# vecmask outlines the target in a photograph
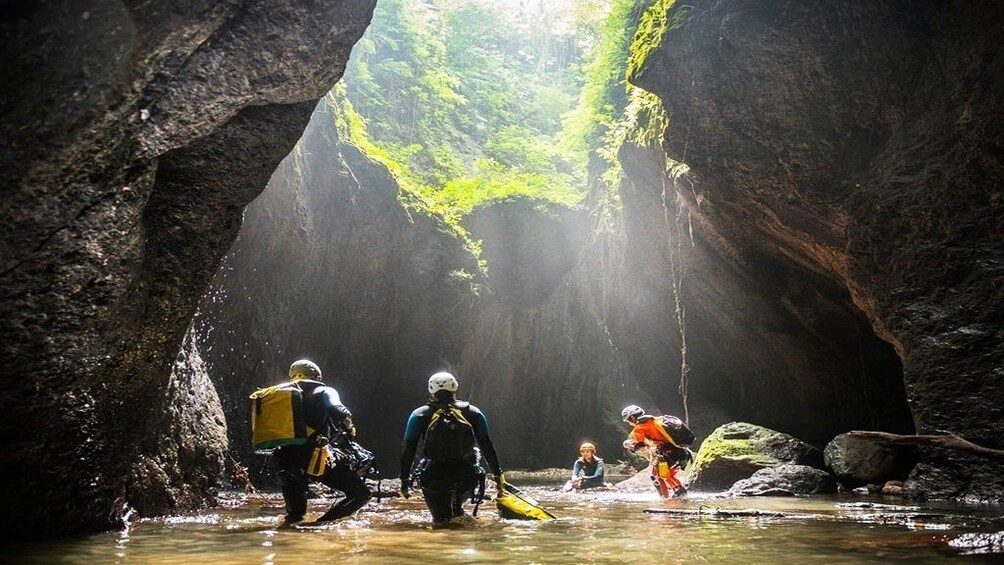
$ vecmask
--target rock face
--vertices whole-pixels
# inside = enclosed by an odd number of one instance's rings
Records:
[[[914,467],[916,456],[913,449],[885,445],[865,439],[849,437],[845,434],[839,434],[824,448],[824,456],[826,467],[831,470],[840,482],[851,488],[869,484],[880,484],[893,479],[905,479]]]
[[[113,527],[132,506],[147,515],[202,504],[222,471],[224,425],[217,398],[192,345],[182,342],[201,294],[240,226],[242,212],[301,133],[316,100],[341,76],[351,47],[370,20],[373,1],[289,2],[223,0],[214,2],[62,2],[18,3],[4,6],[0,35],[5,55],[2,66],[0,181],[4,188],[0,209],[2,377],[3,505],[7,510],[0,526],[3,537],[45,536]]]
[[[480,241],[488,273],[482,273],[476,259],[457,234],[439,218],[403,207],[401,190],[386,168],[366,158],[339,135],[337,100],[332,95],[317,110],[297,149],[281,164],[264,194],[247,209],[243,230],[203,302],[194,328],[224,402],[233,451],[254,470],[261,469],[249,449],[246,396],[254,387],[283,380],[289,363],[302,356],[315,360],[353,413],[361,442],[375,452],[385,475],[396,476],[402,434],[409,413],[427,400],[426,383],[430,374],[445,369],[458,375],[461,399],[470,399],[487,414],[495,445],[505,467],[569,466],[578,446],[587,436],[615,456],[627,429],[616,419],[624,392],[640,388],[625,368],[603,322],[605,309],[618,310],[616,301],[603,302],[602,258],[590,252],[590,218],[582,211],[526,199],[494,203],[471,213],[463,222],[472,238]]]
[[[339,139],[332,96],[319,104],[297,148],[279,166],[264,193],[246,211],[244,228],[213,282],[213,292],[204,299],[195,327],[196,340],[203,344],[214,380],[224,399],[233,452],[251,468],[260,467],[251,463],[247,395],[256,387],[285,381],[290,362],[308,357],[321,366],[325,382],[335,387],[354,416],[361,444],[375,452],[383,472],[394,477],[406,416],[426,399],[426,378],[460,356],[470,303],[476,300],[477,262],[451,230],[431,216],[407,213],[399,201],[398,186],[388,170]],[[473,383],[462,378],[462,387]]]
[[[951,431],[981,445],[1000,448],[1004,432],[1004,228],[1002,88],[1004,84],[1003,7],[959,1],[936,5],[894,1],[871,3],[839,2],[826,8],[795,1],[725,3],[701,1],[675,4],[664,15],[665,28],[630,80],[661,97],[671,119],[662,144],[670,160],[688,165],[689,172],[669,176],[677,212],[693,224],[697,264],[717,265],[729,271],[691,271],[692,286],[707,288],[707,296],[691,295],[690,311],[718,312],[729,297],[713,279],[726,272],[761,306],[735,309],[734,321],[751,320],[747,313],[778,312],[808,333],[807,341],[832,350],[832,359],[861,362],[830,373],[835,393],[856,388],[867,370],[887,380],[895,364],[873,365],[860,353],[877,347],[873,335],[891,344],[902,364],[902,378],[918,432]],[[953,454],[923,453],[906,490],[999,499],[1004,491],[1004,469],[1000,464]],[[732,345],[749,352],[755,334],[771,327],[746,325]],[[776,375],[767,379],[776,390],[788,376]],[[722,315],[717,325],[728,328]]]
[[[759,470],[784,464],[821,468],[823,463],[822,453],[814,447],[792,436],[762,427],[742,422],[732,422],[717,428],[704,440],[692,466],[689,487],[695,490],[721,490],[730,488],[736,482],[750,477]]]
[[[782,464],[777,466],[760,469],[749,478],[738,481],[729,489],[729,494],[736,496],[786,496],[831,493],[836,491],[836,484],[832,475],[823,470],[803,465]]]

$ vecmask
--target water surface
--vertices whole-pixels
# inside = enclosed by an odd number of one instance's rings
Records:
[[[490,501],[480,506],[477,519],[469,517],[450,529],[430,530],[428,514],[420,497],[374,501],[353,517],[333,524],[278,528],[282,500],[276,493],[252,498],[231,493],[220,507],[205,512],[136,521],[125,530],[94,535],[71,541],[16,546],[5,551],[5,558],[18,563],[134,563],[153,564],[338,563],[381,564],[406,563],[821,563],[958,562],[960,553],[948,543],[968,533],[1004,531],[1004,510],[999,506],[907,502],[887,497],[833,496],[821,497],[720,499],[694,494],[683,500],[660,501],[655,494],[614,492],[563,493],[552,487],[523,488],[560,519],[550,522],[527,522],[499,519]],[[645,509],[658,509],[708,512],[751,508],[786,514],[782,516],[669,515],[646,513]],[[311,504],[312,518],[318,516],[331,502],[316,498]]]

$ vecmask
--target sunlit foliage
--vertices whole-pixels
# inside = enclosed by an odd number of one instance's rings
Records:
[[[355,49],[345,80],[348,96],[362,120],[370,143],[396,164],[391,169],[434,208],[461,213],[483,201],[515,194],[526,194],[567,203],[580,201],[585,189],[585,172],[553,140],[562,128],[562,116],[574,106],[581,86],[583,49],[574,28],[575,14],[566,9],[563,15],[539,11],[508,13],[491,3],[453,0],[422,1],[382,0],[377,5],[373,24]]]
[[[629,86],[625,79],[628,62],[636,60],[665,27],[665,11],[673,0],[490,1],[486,0],[381,0],[377,5],[373,23],[355,49],[345,79],[347,96],[358,113],[351,117],[366,151],[386,164],[400,180],[410,202],[418,202],[452,222],[482,202],[520,195],[573,205],[583,199],[589,175],[603,177],[614,199],[620,171],[615,157],[619,144],[642,128],[650,138],[663,113],[657,99]],[[644,33],[634,36],[640,20]]]

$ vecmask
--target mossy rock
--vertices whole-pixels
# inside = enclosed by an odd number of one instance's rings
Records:
[[[690,488],[698,490],[724,490],[730,488],[737,481],[751,477],[758,470],[787,463],[802,465],[823,469],[823,456],[820,450],[790,435],[763,427],[743,422],[731,422],[716,429],[704,440],[692,466]]]

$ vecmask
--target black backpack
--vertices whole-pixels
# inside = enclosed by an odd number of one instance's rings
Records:
[[[692,431],[677,417],[670,415],[662,415],[658,422],[673,441],[679,447],[688,447],[693,444],[696,438]]]
[[[469,405],[463,401],[448,405],[429,404],[431,408],[435,409],[426,430],[423,451],[423,457],[436,463],[465,461],[473,464],[476,459],[475,447],[476,441],[473,427],[464,414],[464,409]]]

